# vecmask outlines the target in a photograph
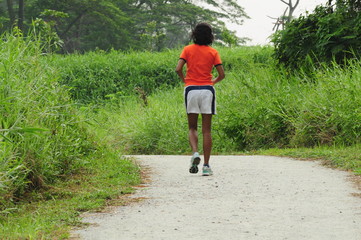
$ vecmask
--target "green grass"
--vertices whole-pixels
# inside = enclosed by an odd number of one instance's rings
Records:
[[[107,52],[98,51],[100,52],[90,52],[83,55],[74,54],[65,56],[55,55],[48,59],[58,68],[61,78],[61,83],[66,85],[71,88],[70,91],[72,97],[79,102],[88,103],[92,103],[107,100],[116,97],[124,97],[136,94],[140,90],[148,94],[159,88],[163,88],[169,86],[174,86],[176,81],[174,81],[176,74],[171,66],[178,58],[176,51],[169,51],[157,53],[145,52],[137,52],[123,53],[115,51]]]
[[[347,67],[325,66],[307,74],[298,73],[276,68],[270,57],[271,49],[267,48],[237,48],[233,49],[219,48],[221,55],[225,57],[226,79],[216,86],[218,97],[218,114],[214,118],[213,123],[214,153],[254,152],[260,149],[315,149],[319,146],[328,147],[336,145],[335,149],[356,149],[360,140],[361,124],[361,116],[359,112],[361,101],[360,87],[361,69],[358,62],[350,62]],[[189,146],[187,136],[187,123],[183,103],[183,86],[178,82],[176,86],[156,90],[146,96],[147,106],[141,96],[133,95],[125,97],[115,97],[106,104],[99,107],[94,117],[103,124],[109,122],[102,134],[104,140],[126,153],[143,154],[184,154],[189,152]],[[334,166],[358,171],[359,165],[351,156],[345,156],[338,162],[338,156],[330,160]],[[325,159],[330,159],[332,155],[323,155]],[[310,157],[315,152],[309,151]]]
[[[324,164],[328,166],[345,170],[349,170],[359,175],[361,174],[361,147],[359,144],[357,145],[342,147],[338,146],[322,146],[310,148],[303,148],[273,149],[261,150],[254,152],[258,154],[280,156],[284,156],[305,159],[310,159],[321,160]]]
[[[53,55],[45,60],[50,61],[58,70],[61,77],[60,82],[69,87],[72,98],[83,103],[98,103],[105,100],[116,98],[122,98],[139,93],[139,90],[149,95],[158,89],[167,89],[177,86],[179,82],[178,76],[175,73],[175,64],[178,60],[181,49],[174,49],[161,52],[129,52],[127,53],[115,51],[105,52],[101,51],[95,52],[90,52],[82,55],[76,54],[62,56],[58,55]],[[271,48],[266,47],[255,50],[250,48],[229,49],[222,47],[224,66],[228,69],[248,68],[255,64],[260,66],[268,64],[272,61],[270,57],[271,53]]]
[[[16,199],[21,199],[24,194],[35,189],[40,189],[78,171],[84,163],[82,159],[94,150],[91,140],[88,136],[88,129],[85,123],[86,120],[80,117],[74,104],[71,100],[65,87],[59,85],[56,71],[48,64],[42,64],[40,60],[42,52],[37,42],[10,35],[5,35],[0,43],[1,47],[0,56],[1,61],[0,70],[0,151],[0,211],[16,204]]]
[[[124,194],[130,193],[134,190],[128,186],[134,186],[140,182],[139,173],[139,168],[130,160],[122,159],[120,156],[109,151],[99,152],[88,159],[89,165],[87,168],[65,181],[60,181],[54,184],[44,191],[28,193],[28,197],[16,205],[16,209],[9,209],[1,214],[0,219],[0,233],[1,239],[65,239],[69,237],[69,232],[72,226],[82,226],[80,215],[82,212],[102,210],[105,206],[110,204],[114,205],[125,204],[125,200],[118,197]]]
[[[159,53],[139,52],[95,52],[79,55],[60,56],[56,55],[44,56],[39,43],[14,36],[4,36],[1,43],[0,58],[0,164],[0,238],[19,239],[32,239],[67,238],[70,226],[79,225],[79,213],[98,209],[124,193],[131,191],[130,186],[140,183],[139,169],[133,162],[122,159],[121,154],[184,154],[189,153],[186,113],[183,104],[183,87],[174,70],[181,49],[171,50]],[[224,154],[244,152],[305,158],[323,159],[332,166],[360,173],[360,165],[361,101],[361,70],[359,62],[352,62],[347,66],[324,67],[305,74],[301,72],[290,72],[276,67],[271,57],[272,47],[251,47],[227,48],[217,47],[221,54],[226,72],[226,79],[217,85],[218,114],[213,118],[213,133],[214,153]]]
[[[253,150],[262,148],[287,147],[311,147],[319,145],[342,145],[349,146],[360,142],[361,122],[361,116],[359,112],[361,102],[360,87],[361,69],[357,63],[351,63],[347,69],[337,67],[320,69],[315,72],[313,78],[303,74],[292,74],[276,68],[271,64],[258,64],[245,54],[243,61],[247,63],[243,66],[234,67],[228,70],[226,79],[216,86],[218,97],[218,114],[214,119],[214,152],[228,152]],[[147,96],[148,105],[144,106],[141,100],[136,101],[134,95],[131,101],[123,98],[113,99],[114,108],[110,110],[112,122],[119,123],[117,139],[124,139],[124,150],[130,153],[161,153],[165,154],[187,152],[189,148],[186,136],[186,118],[183,105],[182,87],[178,82],[178,86],[154,92]],[[243,49],[235,49],[233,55],[237,54]],[[263,49],[253,49],[255,55]],[[102,112],[101,115],[110,115]],[[108,111],[106,107],[101,110]]]
[[[131,161],[121,159],[119,151],[98,142],[94,128],[82,109],[70,97],[69,89],[59,83],[60,75],[55,66],[50,63],[44,55],[41,43],[30,37],[26,39],[20,36],[8,34],[2,36],[0,43],[0,199],[0,239],[58,239],[66,237],[70,226],[79,223],[79,214],[85,211],[101,208],[111,200],[130,191],[131,186],[140,182],[140,175],[138,167]]]

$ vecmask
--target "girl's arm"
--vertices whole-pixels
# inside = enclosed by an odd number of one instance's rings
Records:
[[[183,82],[185,82],[185,78],[183,72],[183,67],[185,64],[186,63],[184,59],[179,59],[178,63],[176,67],[175,71]]]
[[[216,69],[218,73],[218,76],[216,78],[212,80],[212,83],[215,84],[219,82],[225,78],[225,74],[224,69],[222,65],[218,65],[217,67],[216,65]]]

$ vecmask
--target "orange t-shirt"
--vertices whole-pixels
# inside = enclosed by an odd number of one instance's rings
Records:
[[[211,81],[213,76],[212,77],[212,72],[213,66],[221,65],[222,63],[219,54],[215,49],[211,47],[206,45],[201,45],[193,44],[185,47],[181,53],[180,58],[186,61],[187,66],[187,70],[185,78],[185,86],[196,85],[213,85]]]

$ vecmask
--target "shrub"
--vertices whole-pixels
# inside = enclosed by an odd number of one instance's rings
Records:
[[[213,134],[214,152],[222,153],[278,147],[311,147],[321,145],[351,145],[360,143],[361,121],[359,109],[361,109],[360,88],[361,69],[357,60],[348,62],[347,67],[321,65],[319,69],[312,73],[313,81],[308,80],[308,74],[290,74],[289,70],[276,68],[272,60],[260,59],[271,64],[265,64],[255,61],[259,55],[263,56],[263,50],[259,48],[224,50],[225,64],[232,64],[231,70],[227,72],[225,80],[216,85],[218,113],[213,120]],[[145,106],[136,97],[118,99],[117,105],[109,109],[103,108],[99,116],[110,116],[113,127],[112,132],[117,134],[113,139],[119,147],[128,153],[143,154],[163,154],[186,153],[190,151],[187,139],[187,122],[183,104],[182,87],[177,88],[155,91],[148,98],[149,105]],[[231,63],[235,58],[238,64]]]
[[[84,164],[80,158],[93,149],[87,135],[87,131],[76,109],[70,100],[67,90],[57,82],[57,74],[51,66],[41,61],[42,55],[41,43],[30,39],[25,39],[20,36],[4,35],[0,44],[0,59],[1,63],[0,70],[0,174],[0,211],[21,198],[25,193],[35,189],[40,189],[45,187],[49,184],[78,170]]]
[[[306,67],[306,69],[312,69],[313,63],[322,62],[326,62],[330,63],[334,61],[338,63],[343,63],[345,58],[348,59],[356,57],[360,57],[361,47],[361,21],[360,6],[356,5],[352,5],[352,1],[338,1],[334,10],[331,6],[317,6],[313,13],[293,20],[286,26],[285,30],[280,31],[274,35],[273,42],[275,45],[275,52],[274,56],[280,63],[292,68],[297,68]],[[311,63],[308,58],[312,59]]]
[[[174,65],[178,59],[178,52],[174,51],[170,51],[158,53],[142,52],[133,52],[126,54],[121,52],[113,51],[108,53],[99,51],[97,52],[90,52],[83,55],[76,54],[63,56],[55,56],[52,61],[55,66],[59,69],[61,76],[61,83],[69,87],[73,99],[85,103],[102,101],[110,98],[133,95],[139,90],[144,92],[147,95],[156,89],[170,86],[174,86],[179,83],[174,70]]]
[[[101,51],[87,53],[83,55],[75,54],[62,56],[58,55],[51,56],[51,60],[54,66],[60,71],[61,77],[61,83],[69,87],[73,99],[83,103],[94,103],[114,98],[125,97],[137,94],[149,95],[158,89],[170,89],[178,85],[180,81],[174,70],[180,54],[181,49],[175,49],[156,53],[150,52],[132,52],[128,53],[113,51],[108,53]],[[264,65],[269,63],[273,60],[269,57],[272,53],[272,48],[268,47],[254,49],[242,48],[229,49],[215,46],[221,53],[224,66],[227,71],[237,68],[247,68],[251,64],[256,63],[260,65]]]

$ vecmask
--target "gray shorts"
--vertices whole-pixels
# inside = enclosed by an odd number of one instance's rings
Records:
[[[214,86],[206,85],[204,86],[187,86],[184,91],[185,103],[187,114],[191,113],[204,114],[216,114],[216,99]]]

